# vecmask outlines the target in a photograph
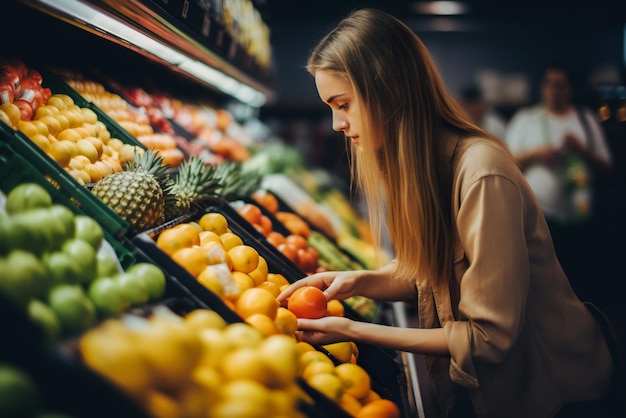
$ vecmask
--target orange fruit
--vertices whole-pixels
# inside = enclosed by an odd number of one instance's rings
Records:
[[[201,230],[195,226],[194,227],[195,223],[184,223],[174,226],[172,229],[185,231],[189,236],[192,241],[192,245],[200,245],[200,238],[199,234]]]
[[[255,328],[259,330],[264,337],[267,337],[271,335],[276,335],[281,333],[281,331],[278,327],[276,323],[268,316],[262,313],[255,313],[245,318],[245,322],[251,325]]]
[[[356,416],[358,418],[400,418],[400,411],[397,405],[393,402],[387,399],[379,399],[370,402],[366,404],[361,408]]]
[[[197,277],[198,282],[200,283],[209,290],[219,296],[223,297],[225,293],[224,287],[219,278],[218,274],[212,266],[208,265],[202,271]]]
[[[244,244],[242,239],[239,236],[232,232],[226,232],[222,234],[221,233],[220,238],[225,249],[228,251],[232,248]]]
[[[181,248],[172,254],[171,258],[180,265],[186,269],[189,273],[195,277],[198,277],[208,264],[206,251],[201,247],[194,246],[194,247]]]
[[[297,264],[297,249],[291,244],[286,243],[288,242],[283,242],[276,247],[284,256],[292,262]]]
[[[183,248],[187,248],[199,244],[199,235],[194,227],[188,228],[177,228],[175,227],[166,229],[159,234],[156,241],[157,246],[167,254],[171,256],[175,252]]]
[[[333,374],[335,366],[326,362],[315,361],[310,363],[304,368],[300,374],[302,378],[308,381],[313,375],[321,373],[329,373]]]
[[[266,236],[273,231],[273,225],[269,217],[265,215],[261,215],[260,220],[258,225],[262,228],[262,232],[264,236]]]
[[[335,373],[342,381],[345,393],[347,393],[358,399],[365,397],[371,388],[371,380],[369,375],[365,369],[359,365],[347,362],[340,364],[335,367]]]
[[[214,242],[218,243],[222,245],[219,235],[214,232],[205,230],[199,232],[200,244],[201,245],[203,245],[208,242]]]
[[[252,197],[255,201],[261,205],[269,212],[273,214],[279,210],[279,203],[275,195],[265,190],[259,190],[253,193]]]
[[[297,317],[290,311],[286,308],[281,306],[277,310],[276,317],[274,321],[283,334],[290,335],[295,335],[297,328]],[[312,350],[314,348],[311,346]]]
[[[316,250],[310,247],[305,248],[301,248],[297,249],[297,259],[296,261],[299,268],[305,273],[309,274],[313,273],[316,269],[318,265],[318,254]]]
[[[327,306],[327,300],[322,290],[313,286],[304,286],[297,289],[292,293],[287,302],[287,308],[299,318],[317,319],[322,317],[326,314]]]
[[[275,247],[285,242],[285,238],[284,235],[276,231],[272,231],[266,235],[266,239],[269,243]]]
[[[349,394],[344,392],[339,401],[339,405],[347,412],[352,416],[356,416],[361,409],[362,405],[359,400],[355,398]]]
[[[297,249],[305,249],[309,246],[306,238],[300,235],[295,234],[291,234],[285,237],[285,241],[287,244],[291,244],[293,246]]]
[[[281,292],[279,286],[274,283],[266,281],[264,281],[257,285],[256,286],[256,287],[264,289],[270,292],[274,297],[278,297],[278,296]],[[248,274],[252,277],[252,272]],[[253,279],[254,281],[254,276]]]
[[[228,222],[226,218],[223,214],[215,212],[205,213],[198,221],[198,224],[206,231],[210,231],[220,235],[227,232],[228,226]]]
[[[260,219],[263,214],[261,210],[257,205],[250,203],[246,203],[237,209],[237,213],[251,224],[260,224],[261,220]]]
[[[287,287],[290,283],[286,278],[285,276],[279,273],[268,273],[267,279],[266,280],[270,282],[272,282],[276,284],[280,287],[287,285]]]
[[[327,309],[326,316],[338,316],[342,317],[345,316],[345,309],[343,304],[340,300],[336,299],[332,299],[327,301]]]
[[[248,273],[254,280],[257,286],[267,282],[267,278],[269,273],[268,268],[267,262],[265,258],[259,255],[258,263],[255,269]],[[278,286],[275,288],[279,290]]]
[[[274,214],[278,221],[282,223],[284,227],[288,229],[292,234],[296,234],[301,235],[306,238],[311,234],[311,230],[307,222],[303,220],[300,216],[294,213],[290,212],[279,211]]]
[[[300,352],[299,356],[299,373],[301,374],[306,367],[310,364],[316,362],[321,362],[326,363],[334,367],[334,364],[330,357],[324,353],[313,348],[312,350],[305,351],[301,352],[303,350],[305,348],[296,346],[297,352]]]
[[[280,305],[276,298],[268,291],[260,288],[253,287],[243,291],[235,303],[236,311],[241,317],[245,319],[254,314],[260,313],[266,315],[273,321],[276,317],[278,309]]]
[[[208,242],[201,246],[206,252],[208,259],[208,264],[213,265],[223,263],[227,264],[230,270],[232,270],[232,262],[228,254],[221,244],[212,242]]]
[[[371,389],[370,389],[365,397],[360,399],[363,405],[364,405],[373,401],[376,400],[382,399],[382,398],[378,393]]]
[[[303,341],[300,341],[296,343],[296,349],[300,358],[302,358],[302,354],[309,351],[317,351],[314,346],[307,342]]]
[[[228,254],[230,257],[234,271],[240,271],[245,273],[249,273],[256,269],[259,263],[259,252],[254,248],[247,245],[238,245],[228,249]]]

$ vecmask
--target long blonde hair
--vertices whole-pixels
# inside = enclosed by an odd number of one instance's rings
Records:
[[[376,242],[380,244],[383,225],[385,219],[397,261],[396,274],[405,279],[412,280],[422,276],[434,284],[449,280],[452,276],[455,225],[452,218],[452,167],[450,161],[445,161],[443,136],[446,132],[458,135],[476,135],[496,139],[473,124],[462,109],[449,95],[433,60],[418,36],[402,22],[384,12],[371,9],[361,9],[351,13],[320,41],[309,56],[306,69],[313,75],[321,69],[346,78],[351,83],[361,108],[365,132],[359,132],[361,148],[352,148],[351,167],[353,181],[366,198],[372,228]],[[383,144],[379,149],[374,149],[374,136]]]

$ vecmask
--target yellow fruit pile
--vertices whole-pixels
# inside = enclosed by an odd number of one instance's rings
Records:
[[[95,183],[103,177],[116,172],[122,171],[127,161],[132,160],[134,155],[135,146],[125,143],[118,138],[112,138],[108,129],[104,123],[98,119],[97,115],[92,109],[78,106],[70,96],[58,93],[52,95],[43,106],[38,107],[30,121],[17,120],[14,127],[25,135],[59,164],[75,179],[81,184]],[[5,104],[5,110],[14,115],[17,106],[13,104]]]
[[[281,274],[269,272],[266,259],[253,247],[244,244],[242,238],[230,231],[226,217],[218,212],[210,212],[205,214],[196,222],[183,223],[162,231],[156,239],[156,245],[184,268],[208,289],[221,297],[234,309],[240,296],[248,289],[262,289],[271,295],[273,302],[283,288],[289,284],[286,278]]]
[[[283,335],[264,337],[253,327],[243,322],[228,324],[213,310],[197,309],[181,317],[164,308],[147,319],[135,316],[109,320],[85,333],[79,341],[80,354],[85,364],[120,387],[155,417],[172,416],[190,418],[247,416],[245,417],[304,417],[298,409],[299,401],[310,401],[297,382],[297,373],[299,368],[297,344],[294,338]]]
[[[227,219],[220,213],[205,213],[197,222],[184,223],[162,231],[156,239],[156,245],[189,271],[199,282],[222,298],[238,315],[260,335],[265,338],[284,337],[296,341],[297,319],[296,315],[278,303],[276,297],[289,283],[283,275],[269,273],[267,263],[254,248],[244,244],[241,238],[230,230]],[[297,342],[299,363],[297,375],[305,379],[308,384],[332,400],[349,413],[355,416],[366,404],[382,398],[371,388],[371,380],[367,371],[357,364],[359,352],[356,343],[348,341],[321,346],[342,363],[336,366],[328,355],[304,342]],[[343,305],[337,299],[327,302],[327,315],[344,316]],[[239,353],[237,370],[242,369],[242,364],[247,364],[247,354]],[[253,363],[245,367],[255,370],[259,365]]]
[[[148,116],[144,113],[134,109],[127,101],[117,94],[105,90],[104,86],[99,82],[66,77],[66,82],[87,100],[95,104],[114,120],[131,135],[148,148],[155,150],[158,154],[164,158],[164,162],[171,167],[178,167],[184,159],[184,153],[177,148],[176,141],[172,135],[165,133],[155,133]]]
[[[353,417],[370,416],[390,417],[394,414],[384,415],[365,415],[367,411],[384,400],[385,407],[399,416],[399,408],[392,402],[384,399],[372,389],[370,376],[364,368],[354,362],[346,362],[335,365],[333,361],[325,354],[306,342],[300,341],[297,346],[300,367],[298,373],[309,385],[336,403]],[[335,350],[349,351],[343,347],[354,346],[353,350],[357,350],[353,342],[337,343]],[[358,351],[355,352],[358,357]]]

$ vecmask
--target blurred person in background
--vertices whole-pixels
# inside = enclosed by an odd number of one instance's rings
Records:
[[[506,122],[501,116],[494,111],[484,97],[482,89],[477,84],[471,84],[462,89],[460,96],[460,103],[475,124],[481,128],[504,140],[506,131]]]
[[[417,35],[401,21],[381,11],[363,9],[352,12],[318,43],[308,58],[307,69],[314,78],[320,98],[331,109],[333,129],[344,134],[351,147],[351,178],[365,197],[376,243],[380,244],[380,231],[386,226],[396,259],[375,270],[321,272],[295,281],[277,297],[286,306],[293,291],[306,285],[323,289],[326,298],[342,300],[357,295],[383,301],[403,301],[416,304],[420,328],[394,326],[337,316],[298,320],[298,339],[314,344],[352,341],[423,355],[442,416],[470,418],[609,417],[607,396],[618,389],[612,382],[618,362],[595,314],[576,296],[558,262],[541,208],[503,140],[477,127],[448,92],[431,55]]]
[[[541,85],[541,101],[534,105],[518,110],[509,123],[505,139],[539,201],[549,226],[558,257],[575,290],[584,298],[588,298],[594,284],[594,273],[598,267],[594,249],[598,247],[594,214],[594,178],[596,174],[605,173],[611,168],[612,158],[603,129],[590,109],[575,103],[572,75],[566,67],[560,64],[551,64],[545,68]]]

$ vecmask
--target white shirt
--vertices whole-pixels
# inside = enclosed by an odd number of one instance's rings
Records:
[[[553,115],[546,112],[543,106],[534,106],[529,108],[521,109],[513,116],[507,128],[505,139],[511,151],[515,155],[548,146],[558,148],[562,145],[566,135],[571,134],[577,138],[599,158],[611,164],[611,157],[603,130],[589,109],[583,109],[583,115],[587,122],[589,128],[590,138],[587,134],[575,110],[563,115]],[[538,199],[546,217],[564,221],[570,220],[575,202],[567,195],[565,188],[566,182],[559,168],[537,163],[526,168],[525,173],[526,178]],[[577,197],[580,203],[591,205],[592,191],[589,187],[584,193]],[[588,178],[590,174],[588,168],[586,174]]]

